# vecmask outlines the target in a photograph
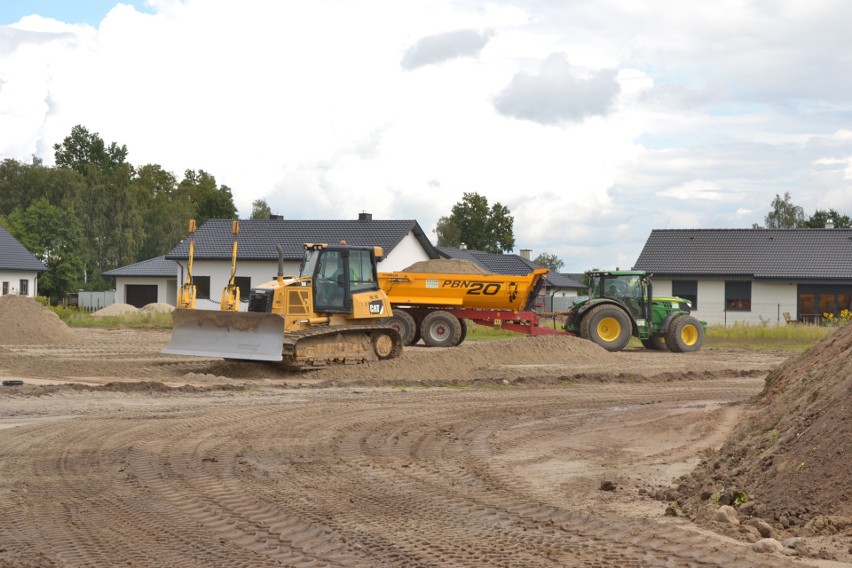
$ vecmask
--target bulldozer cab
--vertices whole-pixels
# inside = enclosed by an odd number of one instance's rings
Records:
[[[311,279],[313,290],[315,311],[319,312],[338,313],[352,313],[352,293],[378,290],[375,252],[373,247],[352,247],[344,245],[335,246],[323,245],[307,245],[300,276]]]

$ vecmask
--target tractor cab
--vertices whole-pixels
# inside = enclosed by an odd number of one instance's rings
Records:
[[[300,277],[304,279],[309,278],[313,289],[315,311],[326,313],[352,313],[352,295],[368,291],[375,291],[379,289],[376,271],[377,252],[382,250],[378,247],[362,247],[342,245],[315,244],[305,244],[305,256],[301,266]]]
[[[634,320],[649,319],[647,298],[651,297],[649,280],[644,272],[589,272],[589,299],[595,299],[606,298],[617,301],[627,309]]]

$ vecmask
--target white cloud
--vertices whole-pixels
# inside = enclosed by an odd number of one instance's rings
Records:
[[[647,3],[614,0],[536,4],[499,0],[490,3],[395,1],[286,3],[269,0],[148,0],[151,14],[117,3],[96,28],[30,16],[0,31],[0,157],[26,160],[36,153],[52,164],[52,148],[77,124],[128,147],[132,164],[157,163],[181,176],[185,169],[205,169],[233,190],[240,213],[248,215],[253,199],[266,198],[273,210],[290,218],[352,218],[365,209],[378,218],[416,218],[427,232],[469,190],[512,209],[517,246],[562,256],[566,270],[632,264],[652,228],[749,226],[762,220],[775,194],[787,192],[810,214],[816,207],[852,214],[852,104],[852,60],[845,56],[852,44],[846,29],[852,5],[838,0],[758,2],[731,0],[685,6],[675,0]]]

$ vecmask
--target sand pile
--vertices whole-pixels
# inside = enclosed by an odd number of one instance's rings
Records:
[[[461,259],[434,259],[432,260],[416,262],[405,269],[401,272],[428,273],[465,274],[480,274],[484,275],[493,274],[474,262]]]
[[[77,335],[54,312],[29,297],[14,295],[0,296],[0,344],[11,345],[48,345],[73,343],[77,341]]]
[[[169,313],[173,311],[175,307],[169,304],[165,303],[153,303],[145,305],[141,309],[141,311],[146,312],[154,312]]]
[[[107,316],[118,316],[138,312],[139,309],[129,304],[123,303],[116,303],[105,307],[91,314],[91,315],[96,317]]]
[[[553,375],[554,380],[559,380],[557,369],[566,367],[612,360],[613,354],[589,341],[566,335],[560,336],[521,337],[502,340],[465,342],[456,347],[441,349],[432,348],[406,351],[405,356],[399,359],[359,365],[357,369],[357,378],[368,384],[372,381],[394,381],[404,383],[443,384],[447,383],[485,381],[494,382],[506,377],[517,378],[519,366],[535,367],[542,376]],[[351,381],[353,370],[346,366],[336,366],[312,372],[312,377],[320,379]]]
[[[721,497],[722,504],[742,491],[750,501],[738,504],[740,517],[760,517],[776,529],[798,535],[831,534],[852,535],[852,325],[848,325],[835,332],[803,354],[783,364],[767,377],[764,391],[758,397],[755,410],[737,426],[727,442],[684,480],[679,492],[697,507]]]

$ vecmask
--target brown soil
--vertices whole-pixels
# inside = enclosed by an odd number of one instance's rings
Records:
[[[408,348],[399,360],[297,373],[272,365],[162,355],[169,333],[153,330],[70,330],[79,342],[0,345],[0,377],[25,383],[0,389],[0,500],[5,514],[0,526],[0,567],[79,565],[178,566],[719,566],[850,566],[849,539],[849,428],[850,326],[809,352],[789,360],[782,351],[708,350],[682,355],[641,350],[610,353],[574,337],[542,337],[466,343],[453,349]],[[709,492],[748,492],[752,504],[738,506],[742,522],[755,515],[771,521],[779,541],[798,534],[802,540],[784,554],[759,554],[751,550],[752,532],[710,521]]]
[[[77,340],[77,335],[53,312],[33,299],[25,296],[11,295],[2,295],[0,299],[0,345],[65,344],[72,343]]]
[[[431,260],[417,262],[406,268],[401,272],[428,273],[463,274],[479,274],[486,275],[492,273],[474,262],[462,259],[433,259]]]

